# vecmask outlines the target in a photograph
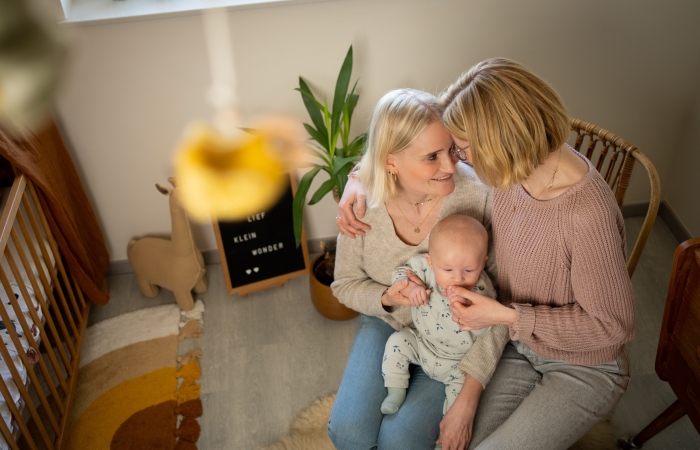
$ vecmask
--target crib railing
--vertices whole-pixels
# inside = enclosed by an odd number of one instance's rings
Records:
[[[89,305],[64,263],[50,229],[33,185],[27,177],[17,173],[0,218],[0,250],[2,257],[0,268],[0,290],[7,298],[0,307],[0,318],[5,329],[0,331],[5,334],[0,345],[0,356],[5,364],[0,379],[0,393],[8,410],[5,415],[11,417],[8,424],[6,419],[0,420],[0,432],[8,448],[61,449],[64,445],[77,378],[81,348],[89,311]]]

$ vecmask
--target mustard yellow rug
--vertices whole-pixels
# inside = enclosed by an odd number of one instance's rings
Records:
[[[201,337],[204,304],[198,300],[194,310],[184,313],[175,304],[143,309],[100,322],[86,330],[66,449],[71,450],[120,450],[124,449],[173,450],[194,450],[201,430],[196,418],[202,415],[199,386],[201,350],[195,350],[178,358],[178,346],[183,339]]]

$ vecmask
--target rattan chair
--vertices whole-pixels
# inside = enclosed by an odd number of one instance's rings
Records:
[[[588,158],[608,183],[615,195],[618,205],[622,207],[635,163],[639,162],[646,171],[651,185],[651,197],[644,222],[633,249],[628,259],[627,264],[628,274],[632,276],[650,233],[658,211],[660,200],[660,186],[657,172],[650,160],[635,147],[613,133],[589,123],[584,122],[578,119],[571,119],[571,127],[575,137],[574,148]]]

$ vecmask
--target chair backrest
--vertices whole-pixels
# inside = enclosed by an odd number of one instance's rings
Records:
[[[681,243],[677,248],[674,254],[674,258],[668,290],[658,347],[655,367],[657,373],[662,380],[667,381],[665,374],[667,360],[673,344],[672,339],[681,308],[685,302],[689,308],[691,304],[700,302],[700,238],[694,238]],[[691,344],[692,349],[697,351]],[[681,345],[686,344],[682,341]]]
[[[614,192],[618,206],[622,207],[635,163],[639,162],[646,170],[651,186],[650,202],[642,228],[627,262],[628,274],[632,276],[650,233],[658,211],[660,199],[660,188],[658,175],[652,163],[634,146],[609,131],[577,119],[571,119],[571,127],[575,137],[574,148],[588,158],[601,174]]]

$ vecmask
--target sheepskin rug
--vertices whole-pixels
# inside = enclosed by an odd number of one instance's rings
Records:
[[[336,450],[326,432],[330,413],[335,396],[333,394],[316,400],[310,405],[299,413],[291,422],[289,434],[273,445],[257,450]],[[578,442],[568,450],[614,450],[616,446],[608,416]]]

